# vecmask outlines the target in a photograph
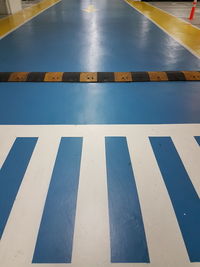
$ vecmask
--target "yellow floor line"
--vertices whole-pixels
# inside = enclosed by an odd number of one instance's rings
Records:
[[[180,19],[145,2],[141,2],[130,0],[126,0],[127,3],[148,18],[159,27],[171,36],[181,44],[189,50],[198,57],[200,57],[200,29],[199,29],[188,23]]]
[[[2,38],[8,34],[28,21],[42,12],[52,6],[61,1],[62,0],[44,0],[39,3],[32,6],[24,9],[12,15],[10,15],[1,19],[0,20],[0,38]]]

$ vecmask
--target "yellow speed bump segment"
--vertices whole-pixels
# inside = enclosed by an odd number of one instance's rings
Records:
[[[194,71],[183,71],[183,72],[185,76],[186,80],[190,81],[191,79],[191,81],[194,80],[200,80],[200,72]]]
[[[57,3],[61,1],[62,0],[44,0],[30,7],[24,9],[16,13],[5,17],[0,19],[0,39],[2,38],[25,23],[34,17],[38,15],[45,10],[49,8]]]
[[[132,76],[130,72],[116,72],[114,73],[115,81],[118,82],[131,82],[132,80]]]
[[[161,10],[145,2],[136,1],[130,0],[125,0],[128,4],[144,15],[144,16],[148,18],[159,27],[167,33],[182,45],[198,57],[200,57],[200,30],[189,23],[180,19]]]
[[[97,82],[97,73],[95,72],[81,72],[80,75],[80,82]]]
[[[27,79],[27,75],[28,77],[29,72],[15,72],[11,73],[11,74],[8,80],[8,81],[17,82],[25,82]]]
[[[48,72],[45,74],[44,81],[47,82],[58,82],[62,81],[63,73],[64,72]]]
[[[167,74],[164,72],[148,72],[149,76],[151,81],[167,81],[168,79]]]

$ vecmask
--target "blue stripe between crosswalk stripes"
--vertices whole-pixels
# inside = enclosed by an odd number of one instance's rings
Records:
[[[34,254],[33,259],[33,263],[71,263],[73,239],[75,216],[76,205],[79,177],[82,143],[82,138],[75,137],[71,138],[67,138],[63,137],[61,141],[52,176],[45,205]]]
[[[31,138],[25,137],[27,138],[17,138],[14,143],[2,167],[0,171],[0,238],[1,238],[9,216],[15,200],[17,194],[30,159],[34,148],[38,138]]]
[[[110,225],[111,247],[111,261],[114,263],[122,262],[126,263],[131,262],[149,262],[149,258],[143,222],[135,181],[127,145],[125,137],[107,137],[105,141],[106,143],[106,153],[107,171],[108,191],[109,207]]]
[[[186,171],[182,162],[170,137],[150,137],[150,141],[155,155],[167,189],[179,224],[189,257],[191,262],[200,262],[200,200],[190,179]]]
[[[195,136],[195,138],[198,144],[200,145],[200,136]]]

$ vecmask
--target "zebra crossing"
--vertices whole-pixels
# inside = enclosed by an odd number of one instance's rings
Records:
[[[168,124],[163,125],[21,125],[0,125],[0,183],[4,182],[9,190],[9,178],[20,176],[11,197],[7,195],[0,194],[0,202],[7,197],[12,204],[3,228],[0,243],[0,266],[11,267],[27,267],[32,265],[49,267],[68,266],[80,267],[99,266],[135,267],[148,265],[152,267],[162,266],[181,267],[200,266],[200,204],[199,200],[200,192],[200,149],[199,144],[200,124]],[[18,154],[16,145],[20,147],[21,154]],[[171,190],[171,183],[176,190]],[[7,191],[2,187],[1,192]],[[5,171],[6,166],[10,173]]]

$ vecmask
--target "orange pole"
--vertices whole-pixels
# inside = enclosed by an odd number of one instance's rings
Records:
[[[194,17],[196,7],[197,3],[197,0],[194,0],[193,2],[193,6],[192,6],[189,18],[189,20],[192,20]]]

